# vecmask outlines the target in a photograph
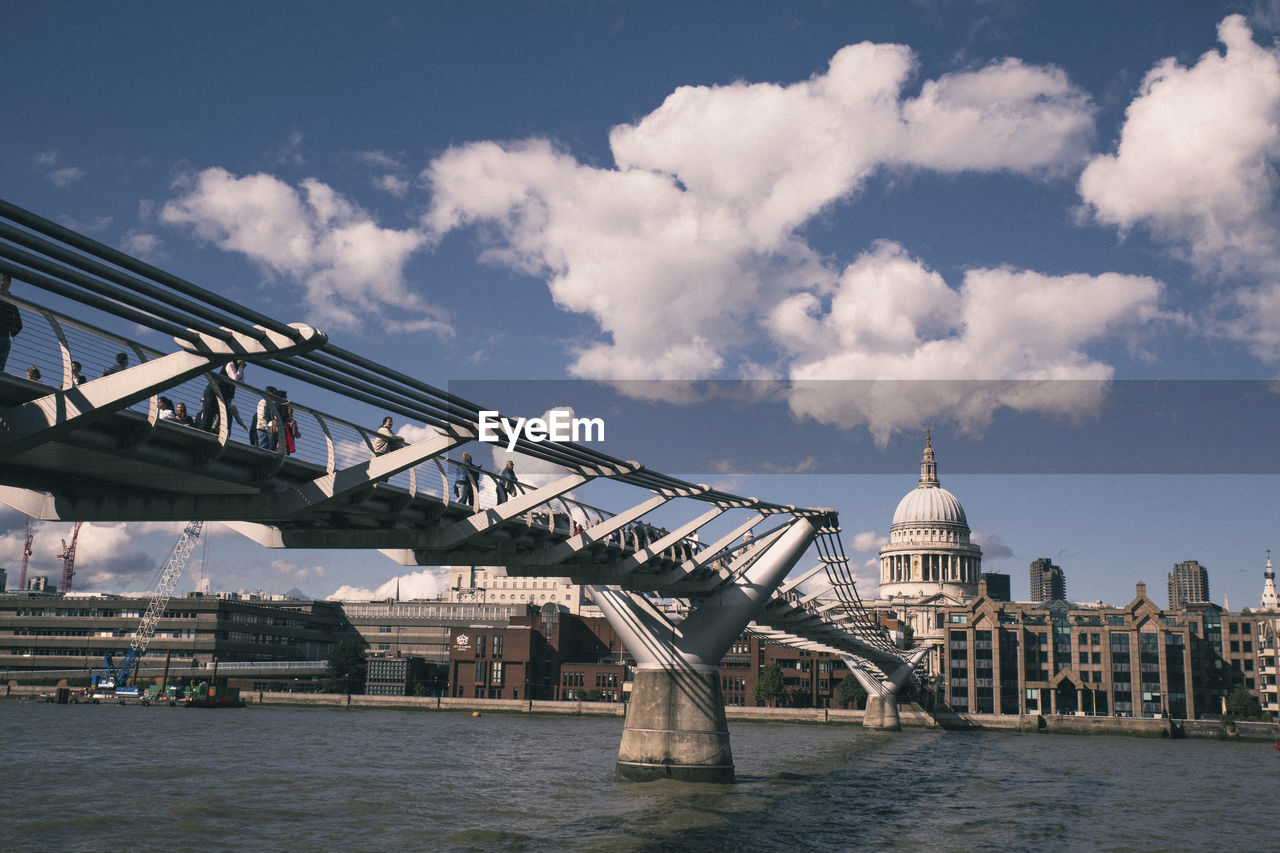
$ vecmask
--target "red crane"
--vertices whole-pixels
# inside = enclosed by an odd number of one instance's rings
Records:
[[[29,559],[32,553],[33,534],[30,528],[30,518],[28,517],[26,521],[26,533],[24,549],[19,582],[19,591],[24,591],[26,588],[26,581]]]
[[[68,546],[66,539],[62,540],[63,552],[57,556],[63,560],[63,577],[58,591],[63,595],[70,591],[74,574],[74,565],[76,546],[79,532],[83,522],[76,522],[70,544]]]

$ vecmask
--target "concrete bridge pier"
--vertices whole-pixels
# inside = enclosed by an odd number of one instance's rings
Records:
[[[914,680],[914,665],[928,653],[930,647],[924,646],[915,650],[907,657],[907,661],[887,677],[876,667],[864,659],[850,655],[843,656],[844,661],[868,695],[863,720],[863,728],[886,731],[901,731],[898,695],[904,686]]]
[[[897,698],[893,695],[877,695],[869,692],[863,719],[863,727],[868,729],[888,731],[900,731],[901,724]]]
[[[628,705],[616,769],[618,777],[631,781],[649,781],[666,778],[695,782],[728,783],[734,780],[734,766],[718,670],[638,669],[634,677],[631,700]]]
[[[719,660],[762,604],[767,601],[817,534],[817,527],[801,517],[757,541],[738,556],[725,584],[680,622],[673,622],[641,595],[606,586],[590,587],[591,595],[637,662],[616,768],[617,777],[635,782],[667,778],[696,782],[726,783],[734,780],[734,767],[718,667]]]

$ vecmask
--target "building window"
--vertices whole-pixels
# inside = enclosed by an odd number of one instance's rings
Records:
[[[487,641],[487,637],[484,635],[477,635],[475,643],[476,653],[476,657],[486,657]]]
[[[493,645],[492,656],[495,658],[501,658],[503,655],[503,637],[499,635],[493,638]]]

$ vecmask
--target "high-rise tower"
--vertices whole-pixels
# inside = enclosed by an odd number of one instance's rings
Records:
[[[1209,602],[1209,582],[1207,569],[1194,560],[1188,560],[1176,564],[1168,577],[1168,593],[1169,609],[1174,610],[1182,609],[1189,603],[1202,603]]]
[[[1040,558],[1031,562],[1029,571],[1030,591],[1030,601],[1035,602],[1042,602],[1060,600],[1066,600],[1065,575],[1060,567],[1052,563],[1051,558]]]

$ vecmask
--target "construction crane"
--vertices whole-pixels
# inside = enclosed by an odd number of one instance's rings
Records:
[[[93,676],[91,683],[96,693],[100,691],[119,697],[138,696],[138,688],[128,688],[129,681],[135,676],[139,662],[155,633],[156,628],[198,539],[203,525],[203,521],[193,521],[187,525],[174,547],[164,567],[156,586],[149,595],[150,601],[138,627],[134,633],[122,662],[116,667],[111,651],[104,654],[104,668]]]
[[[76,522],[70,544],[69,546],[64,538],[62,542],[63,548],[62,553],[57,556],[63,560],[63,574],[59,589],[60,593],[64,595],[70,591],[74,574],[74,566],[76,547],[79,533],[83,522]]]
[[[32,554],[33,534],[30,528],[30,518],[28,517],[26,521],[25,540],[19,583],[19,591],[25,591],[27,580],[27,574],[29,559]]]

